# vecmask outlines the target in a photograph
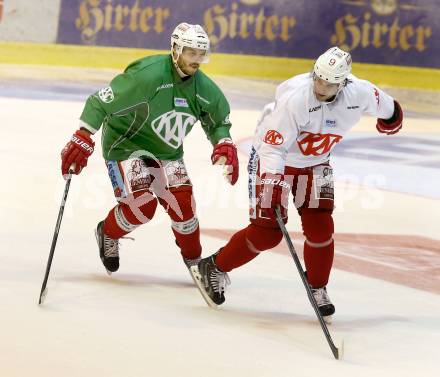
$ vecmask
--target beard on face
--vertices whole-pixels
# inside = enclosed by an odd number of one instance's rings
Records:
[[[179,67],[182,71],[184,73],[188,75],[194,75],[200,66],[200,64],[198,63],[187,63],[180,57],[179,56],[178,63]]]
[[[186,64],[184,67],[184,72],[187,74],[191,75],[195,74],[199,67],[199,65],[195,63],[191,63],[193,64]]]

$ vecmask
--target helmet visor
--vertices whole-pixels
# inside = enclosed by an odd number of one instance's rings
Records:
[[[189,47],[183,47],[181,54],[181,55],[187,62],[192,63],[205,63],[209,61],[209,54],[208,50]]]

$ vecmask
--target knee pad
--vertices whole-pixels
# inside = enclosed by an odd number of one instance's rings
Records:
[[[271,228],[259,226],[254,224],[250,224],[247,228],[246,233],[246,240],[250,249],[255,252],[258,253],[262,251],[271,249],[277,246],[281,241],[283,236],[281,230],[276,228]]]
[[[331,210],[314,208],[306,208],[301,211],[301,219],[302,223],[303,233],[306,238],[310,243],[319,244],[329,242],[332,240],[332,236],[334,232],[334,225]]]

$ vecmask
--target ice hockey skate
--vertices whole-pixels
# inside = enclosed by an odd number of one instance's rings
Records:
[[[101,259],[103,264],[106,269],[108,274],[110,275],[119,269],[119,241],[111,238],[105,235],[103,229],[104,221],[99,222],[95,231],[95,234],[99,249]]]
[[[191,267],[196,266],[197,266],[201,259],[201,257],[200,257],[193,259],[189,259],[182,256],[183,261],[186,267],[187,267],[192,279],[197,286],[197,283],[192,272],[191,271]]]
[[[230,280],[228,274],[219,270],[215,264],[214,255],[203,259],[196,265],[191,267],[190,271],[193,278],[203,297],[209,306],[214,308],[222,304],[225,300],[224,291],[225,293],[226,286],[230,284]]]
[[[332,321],[332,316],[335,312],[335,307],[331,302],[325,287],[319,288],[315,288],[311,287],[311,290],[320,312],[325,322],[330,324]]]
[[[193,259],[189,259],[182,256],[183,261],[188,269],[189,269],[193,266],[197,266],[200,261],[201,261],[201,257],[200,257]]]

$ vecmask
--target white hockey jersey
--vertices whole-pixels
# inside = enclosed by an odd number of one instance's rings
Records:
[[[260,172],[283,173],[285,165],[300,168],[317,165],[328,161],[332,150],[340,142],[344,136],[360,119],[364,113],[378,118],[389,119],[393,115],[394,107],[393,98],[388,95],[368,81],[359,79],[353,75],[348,75],[349,83],[341,91],[332,103],[319,102],[313,92],[313,81],[310,73],[306,73],[294,77],[280,84],[276,90],[275,101],[265,106],[254,136],[253,146],[260,157]]]

